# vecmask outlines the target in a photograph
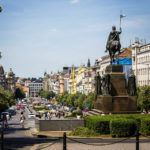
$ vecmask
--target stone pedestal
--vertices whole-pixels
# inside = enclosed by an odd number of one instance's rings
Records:
[[[98,97],[95,103],[94,104],[94,108],[100,110],[105,113],[121,113],[136,112],[137,108],[137,99],[136,101],[137,97],[135,96],[123,96],[125,97],[121,96],[98,96]]]
[[[94,104],[95,109],[101,110],[102,112],[107,113],[121,113],[136,112],[137,108],[137,97],[135,96],[128,96],[127,89],[125,74],[124,72],[123,74],[123,66],[121,65],[110,65],[106,67],[106,73],[110,75],[110,95],[107,96],[103,95],[98,95],[96,100]]]
[[[95,109],[98,109],[103,111],[104,112],[112,112],[113,108],[112,103],[112,96],[98,96],[96,101],[94,105]]]
[[[110,73],[110,82],[111,86],[110,84],[111,90],[110,92],[112,96],[127,96],[126,82],[125,75],[125,74],[120,72],[118,73],[112,73],[114,72]]]

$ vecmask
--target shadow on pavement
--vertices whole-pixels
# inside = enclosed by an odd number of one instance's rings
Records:
[[[5,135],[17,132],[18,131],[23,131],[30,130],[30,128],[20,128],[22,127],[16,128],[10,126],[7,128],[3,129],[4,133],[4,135]],[[1,130],[2,130],[2,129],[1,128]]]
[[[33,146],[34,146],[34,144],[50,143],[53,143],[60,142],[60,139],[57,138],[53,139],[39,138],[35,138],[25,137],[26,138],[20,137],[22,138],[18,137],[20,138],[5,138],[4,141],[4,148],[5,150],[9,150],[24,149],[22,148],[26,147],[30,146],[28,147]]]

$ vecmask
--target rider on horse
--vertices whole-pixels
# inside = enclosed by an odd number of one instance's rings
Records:
[[[112,26],[112,31],[110,33],[107,41],[106,50],[105,52],[109,51],[110,58],[111,60],[111,64],[114,60],[115,62],[115,54],[116,52],[120,53],[120,49],[121,47],[119,34],[121,34],[122,30],[120,27],[120,31],[116,31],[116,27],[114,26]]]

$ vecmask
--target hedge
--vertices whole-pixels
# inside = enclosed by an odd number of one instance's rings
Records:
[[[100,134],[111,134],[111,135],[116,137],[131,136],[134,134],[137,129],[139,130],[141,134],[146,135],[150,135],[150,115],[148,114],[123,114],[121,115],[114,115],[96,116],[89,116],[86,118],[85,119],[85,127],[91,129]]]
[[[141,121],[140,133],[144,135],[150,135],[150,118],[142,118]]]
[[[132,119],[120,118],[115,118],[117,119],[112,119],[110,122],[110,133],[112,136],[113,137],[124,137],[133,136],[135,134],[136,128],[136,120]]]
[[[100,134],[110,134],[109,124],[110,120],[109,118],[102,116],[104,117],[97,117],[93,116],[95,117],[87,117],[85,123],[87,128],[91,129]]]

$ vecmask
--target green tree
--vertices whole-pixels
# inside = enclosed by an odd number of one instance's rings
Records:
[[[22,88],[16,88],[15,93],[15,98],[18,99],[18,98],[21,99],[25,98],[25,94]]]
[[[94,92],[93,94],[92,92],[88,94],[86,99],[85,104],[88,104],[88,109],[90,109],[90,110],[94,108],[94,99],[95,101],[94,96]]]
[[[150,86],[145,86],[137,88],[138,100],[137,98],[138,103],[138,107],[142,110],[145,109],[147,112],[150,108]]]
[[[0,112],[1,112],[9,107],[14,104],[15,104],[14,94],[12,92],[4,90],[1,88],[0,89]]]
[[[67,105],[73,107],[71,106],[75,106],[74,101],[75,103],[75,94],[69,94],[67,98],[66,103]]]
[[[86,96],[85,94],[80,93],[72,94],[68,94],[68,92],[64,92],[62,95],[58,95],[56,96],[56,100],[60,103],[64,104],[62,105],[67,105],[73,107],[73,106],[78,107],[80,107],[80,109],[84,109],[87,103],[89,107],[89,109],[92,109],[94,106],[94,93],[90,93]]]
[[[42,88],[39,92],[39,95],[44,98],[47,99],[54,98],[55,97],[55,93],[52,91],[44,91]]]

